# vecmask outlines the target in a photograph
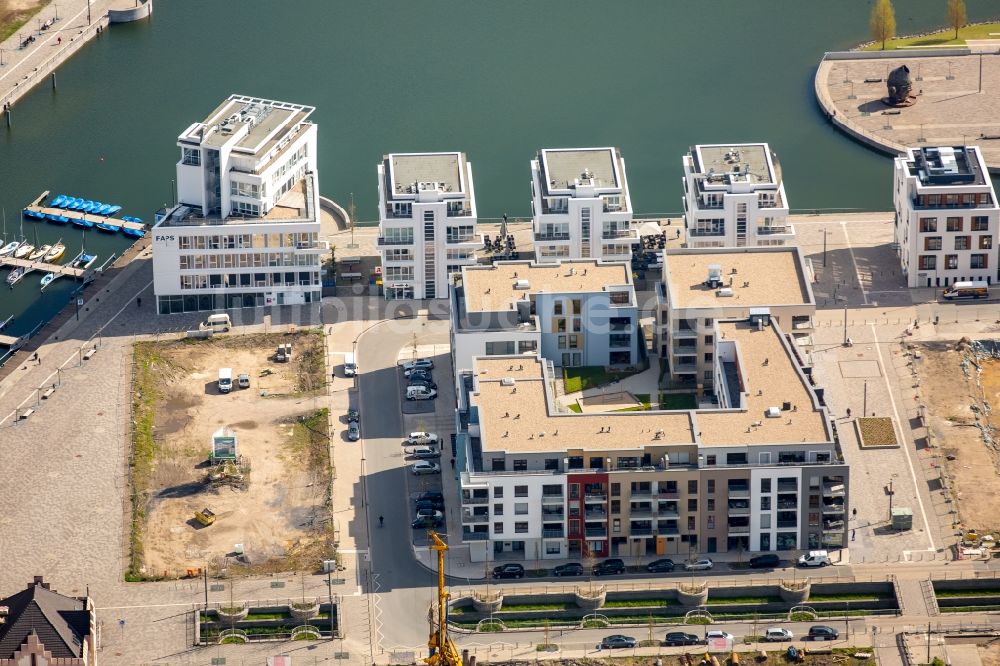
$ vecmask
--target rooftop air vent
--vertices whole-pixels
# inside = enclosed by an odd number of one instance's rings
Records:
[[[526,279],[517,279],[514,284],[514,289],[521,290],[526,290],[530,288],[530,281]]]
[[[514,386],[516,381],[514,377],[505,377],[501,379],[501,386]]]
[[[710,288],[716,288],[722,286],[722,268],[720,264],[710,264],[707,266],[708,274],[705,284]]]
[[[716,295],[719,297],[730,297],[734,296],[734,292],[732,288],[725,287],[717,290]]]
[[[781,412],[780,408],[776,406],[772,406],[766,410],[765,415],[768,418],[778,418],[781,416]]]

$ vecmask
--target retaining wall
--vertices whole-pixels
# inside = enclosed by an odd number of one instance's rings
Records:
[[[136,0],[136,4],[134,7],[112,8],[108,10],[109,23],[125,23],[143,19],[151,16],[153,9],[153,5],[152,0]]]

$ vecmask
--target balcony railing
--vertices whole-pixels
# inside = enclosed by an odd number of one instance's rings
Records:
[[[823,514],[843,514],[845,511],[845,504],[829,504],[831,505],[824,504],[822,508]]]
[[[564,503],[564,495],[542,495],[542,503]]]
[[[653,511],[650,509],[632,509],[629,513],[630,517],[635,518],[648,518],[653,516]]]
[[[670,536],[679,535],[679,529],[675,527],[664,527],[660,528],[657,528],[657,535]]]
[[[831,484],[823,484],[823,495],[830,497],[842,497],[845,493],[845,487],[843,483],[835,483]]]
[[[787,482],[779,481],[777,486],[777,490],[779,493],[784,492],[798,492],[798,485],[796,481],[789,481]],[[802,464],[801,462],[793,464]]]
[[[693,329],[688,329],[680,328],[670,331],[670,337],[678,339],[686,339],[697,338],[699,334],[697,330]]]
[[[756,227],[756,231],[757,235],[794,234],[794,229],[792,225],[788,225],[786,226],[760,226]]]
[[[776,504],[778,509],[795,509],[799,506],[797,501],[787,500],[789,501],[780,501]]]
[[[551,234],[536,233],[534,236],[535,241],[568,241],[570,237],[569,233],[549,233]]]
[[[589,520],[594,519],[600,519],[602,520],[607,518],[608,514],[602,510],[598,511],[592,510],[588,510],[584,512],[585,518]]]
[[[588,493],[584,495],[584,502],[602,502],[606,503],[608,498],[606,494],[592,494]]]
[[[742,526],[734,526],[730,525],[728,528],[728,534],[733,535],[744,535],[750,533],[750,525]]]
[[[780,529],[793,528],[797,527],[797,521],[792,520],[792,521],[785,520],[785,521],[780,520],[776,522],[776,527]]]
[[[470,208],[463,208],[451,209],[450,207],[447,211],[447,217],[454,217],[471,216],[472,212]]]
[[[640,489],[638,490],[631,490],[630,497],[634,499],[650,499],[654,497],[653,489]]]
[[[446,237],[446,244],[452,244],[475,243],[480,243],[481,241],[474,236],[453,236],[449,237]]]
[[[589,527],[585,529],[585,537],[607,537],[607,528],[595,528]]]
[[[731,498],[748,498],[750,495],[750,491],[749,487],[730,487],[728,490],[728,496]]]
[[[462,497],[462,504],[473,505],[484,505],[489,503],[489,497]]]
[[[543,510],[542,515],[543,520],[565,520],[565,515],[563,511],[556,512],[547,512]]]
[[[489,540],[489,532],[477,532],[463,531],[463,536],[462,534],[463,541]]]
[[[556,529],[551,528],[549,529],[542,529],[542,536],[545,538],[560,538],[566,535],[562,528]]]
[[[637,237],[637,230],[631,229],[620,229],[616,230],[602,230],[602,239],[632,238]]]
[[[673,517],[678,517],[679,513],[677,509],[671,509],[661,508],[657,510],[657,515],[662,518]]]
[[[751,510],[750,507],[730,507],[728,510],[728,516],[745,516],[749,515]]]
[[[410,245],[414,244],[414,238],[404,239],[397,239],[395,238],[391,239],[386,237],[378,237],[377,243],[381,246],[384,245]]]
[[[725,230],[723,229],[692,229],[687,232],[688,237],[702,237],[725,236]]]
[[[463,516],[462,523],[488,523],[490,518],[488,514],[467,514]]]
[[[648,536],[653,534],[653,527],[634,527],[630,529],[630,536]]]
[[[697,372],[697,367],[695,363],[675,363],[672,367],[672,371],[676,374],[691,374]]]

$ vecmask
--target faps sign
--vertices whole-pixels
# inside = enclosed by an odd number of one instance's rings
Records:
[[[176,238],[174,235],[154,235],[154,242],[158,244],[162,244],[171,243],[175,242]]]

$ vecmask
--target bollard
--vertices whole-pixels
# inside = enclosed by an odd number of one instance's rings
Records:
[[[8,108],[5,113],[6,119],[6,124],[8,128],[11,128],[12,113],[10,108]]]
[[[51,74],[52,87],[53,91],[57,89],[57,84],[56,73],[54,70]]]

